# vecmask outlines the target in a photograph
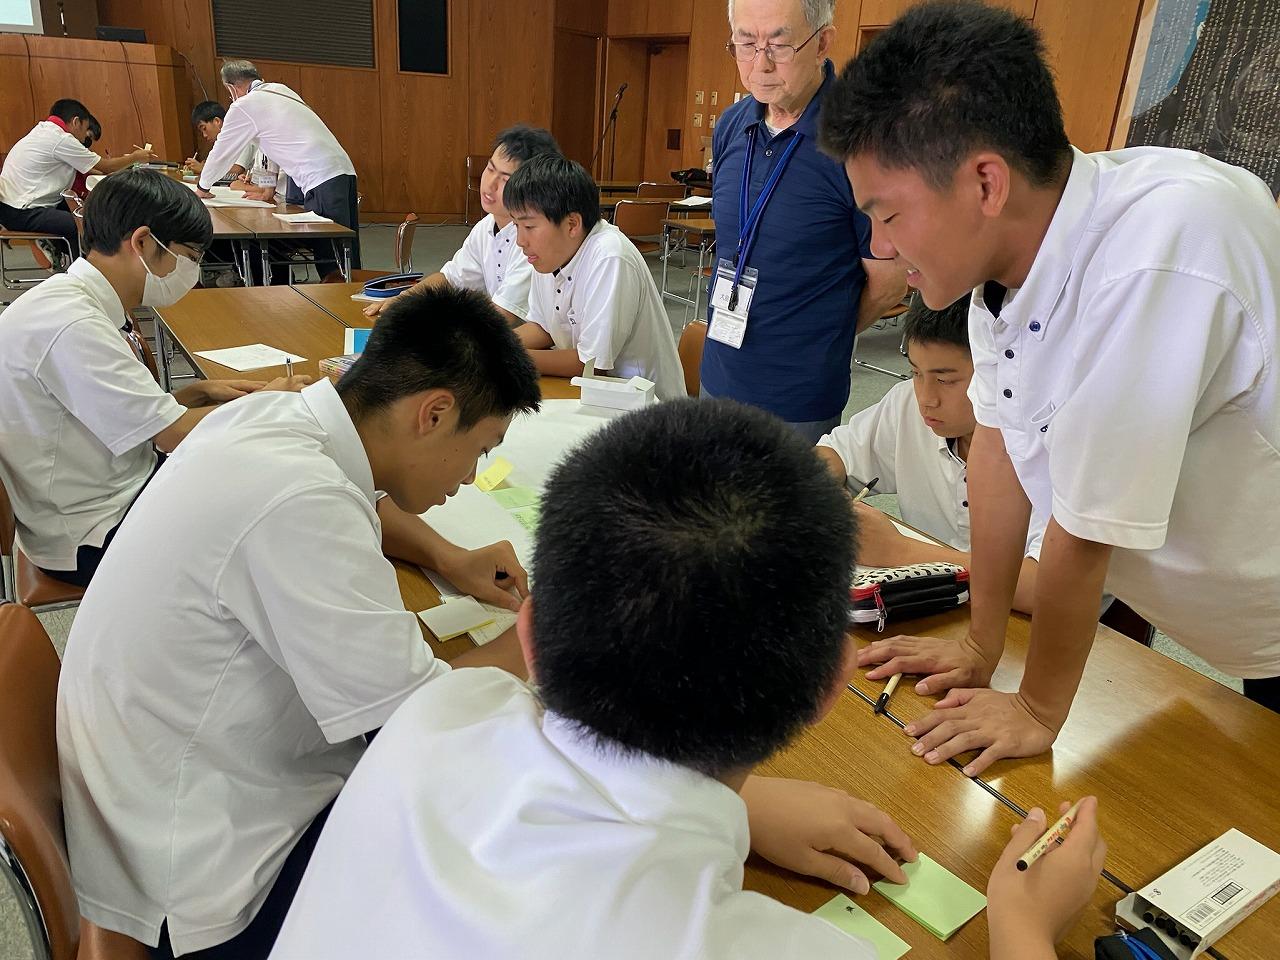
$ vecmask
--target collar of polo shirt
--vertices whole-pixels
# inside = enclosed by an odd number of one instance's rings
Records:
[[[835,69],[832,60],[826,59],[822,68],[822,82],[805,108],[801,116],[795,123],[779,132],[778,136],[782,136],[791,131],[796,131],[815,141],[818,135],[818,122],[822,98],[828,87],[835,80]],[[746,126],[744,131],[756,126],[767,139],[769,134],[764,124],[767,117],[768,105],[756,102],[756,121]]]

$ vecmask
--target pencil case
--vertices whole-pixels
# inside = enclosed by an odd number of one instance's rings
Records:
[[[406,273],[377,278],[366,283],[363,288],[364,295],[374,298],[390,298],[396,296],[422,279],[424,275],[420,273]]]
[[[850,622],[874,624],[881,632],[888,621],[924,616],[956,608],[969,600],[969,571],[961,565],[940,562],[928,562],[898,567],[870,568],[856,573],[850,589]]]
[[[1100,937],[1095,940],[1095,960],[1176,960],[1175,956],[1152,929],[1145,927],[1133,933],[1122,931],[1116,934]]]

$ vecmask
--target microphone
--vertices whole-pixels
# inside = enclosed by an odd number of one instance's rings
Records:
[[[620,100],[623,94],[628,87],[629,84],[627,82],[623,82],[619,87],[617,91],[615,96],[615,100]]]

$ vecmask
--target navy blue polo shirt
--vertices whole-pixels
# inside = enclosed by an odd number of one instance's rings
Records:
[[[732,261],[739,237],[739,203],[751,127],[757,128],[748,203],[753,204],[791,137],[803,135],[762,216],[759,231],[746,263],[759,272],[743,343],[739,350],[707,338],[700,377],[710,395],[734,399],[766,409],[791,422],[819,421],[839,415],[848,399],[851,360],[859,300],[866,280],[860,259],[869,257],[870,221],[858,210],[843,166],[818,150],[818,116],[823,96],[835,80],[834,66],[826,60],[822,85],[797,122],[771,139],[764,123],[766,106],[748,96],[727,109],[716,125],[713,144],[714,170],[712,215],[716,223],[718,256]]]

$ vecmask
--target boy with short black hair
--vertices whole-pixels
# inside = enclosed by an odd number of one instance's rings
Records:
[[[219,102],[206,100],[197,104],[192,110],[192,124],[203,139],[212,147],[220,132],[226,115],[226,110]],[[227,174],[228,178],[235,179],[254,169],[258,150],[254,143],[248,143],[244,148],[234,164],[230,168]],[[197,174],[202,172],[204,164],[193,155],[185,161],[187,167]]]
[[[156,157],[153,153],[140,149],[117,158],[104,158],[89,149],[84,142],[96,121],[84,103],[71,99],[60,99],[53,104],[47,118],[39,123],[9,150],[0,173],[0,225],[12,230],[56,234],[68,240],[73,258],[80,251],[75,217],[66,207],[61,195],[72,185],[77,173],[107,174]]]
[[[972,626],[963,641],[903,637],[877,645],[863,657],[877,677],[896,670],[929,674],[916,688],[928,694],[953,689],[930,715],[906,728],[929,763],[982,747],[965,771],[976,776],[1001,757],[1036,755],[1050,748],[1067,717],[1090,650],[1103,586],[1148,621],[1222,671],[1243,678],[1246,696],[1280,711],[1280,552],[1257,546],[1280,528],[1280,318],[1280,214],[1266,185],[1243,169],[1187,151],[1150,147],[1086,155],[1070,146],[1043,42],[1032,24],[1012,13],[984,5],[933,2],[916,6],[883,32],[846,67],[825,105],[825,148],[843,160],[858,199],[873,220],[872,252],[901,261],[928,304],[940,307],[972,289],[970,332],[975,368],[970,394],[978,423],[969,460],[973,525]],[[1016,694],[985,689],[1003,653],[1007,618],[1032,511],[1050,512],[1039,563],[1028,665]]]
[[[529,286],[533,271],[524,254],[516,244],[516,228],[503,202],[505,185],[521,164],[540,154],[560,154],[559,146],[548,131],[519,124],[498,133],[493,145],[493,151],[480,178],[479,191],[480,203],[486,214],[472,229],[463,245],[439,271],[423,278],[412,289],[419,289],[447,282],[457,287],[485,292],[513,326],[519,326],[528,316]],[[365,307],[366,316],[375,317],[392,301],[383,300]]]
[[[760,852],[780,823],[801,832],[826,820],[832,807],[795,801],[811,785],[752,775],[753,770],[843,697],[854,644],[845,634],[855,526],[839,488],[801,437],[772,415],[731,401],[683,399],[616,419],[569,454],[545,486],[534,564],[538,593],[521,608],[517,629],[533,686],[493,670],[456,672],[409,699],[381,731],[337,801],[272,956],[277,960],[382,956],[747,960],[751,958],[875,958],[874,948],[822,921],[741,887],[749,844]],[[1045,826],[1043,817],[1021,827],[995,874],[990,915],[996,960],[1051,959],[1053,937],[1090,898],[1103,860],[1091,800],[1064,848],[1037,862],[1040,875],[1018,874],[1013,861]],[[915,848],[888,817],[836,790],[847,820],[813,830],[813,856],[853,866],[828,852],[849,837],[848,822],[874,824],[889,878],[904,881],[890,855],[915,860]],[[1025,898],[1030,882],[1053,893],[1010,911],[1012,894]]]
[[[873,494],[897,494],[902,520],[943,542],[941,546],[902,535],[885,513],[865,503],[859,503],[859,561],[868,566],[895,566],[926,562],[971,563],[967,459],[976,422],[967,392],[973,372],[968,336],[968,297],[960,299],[940,311],[930,310],[916,294],[903,317],[903,347],[911,368],[911,380],[897,384],[875,405],[861,411],[820,440],[816,452],[838,479],[862,485],[878,478]],[[1032,517],[1013,607],[1028,613],[1032,610],[1037,562],[1047,516]]]
[[[401,297],[374,329],[362,356],[336,387],[325,377],[298,393],[255,395],[205,420],[138,500],[83,601],[68,642],[59,683],[57,730],[70,864],[82,912],[96,924],[143,941],[162,959],[201,950],[201,958],[265,958],[327,810],[374,732],[413,689],[451,669],[433,657],[414,613],[405,610],[389,555],[440,572],[466,594],[514,609],[528,582],[509,542],[463,551],[436,534],[419,516],[474,479],[476,460],[501,442],[512,417],[540,403],[536,371],[505,322],[478,293],[444,288]],[[508,634],[453,662],[521,666],[515,637]]]
[[[671,326],[647,263],[631,241],[599,214],[599,188],[581,164],[549,153],[526,161],[507,182],[503,201],[517,224],[517,242],[535,272],[530,287],[528,320],[516,330],[542,374],[569,378],[582,374],[586,363],[594,361],[597,372],[625,378],[638,375],[656,383],[659,399],[685,396],[684,378]]]
[[[130,506],[159,466],[156,449],[168,453],[217,405],[259,389],[287,387],[290,381],[199,380],[172,394],[166,393],[132,351],[121,332],[134,308],[172,304],[189,290],[199,277],[198,262],[213,233],[209,213],[187,187],[156,172],[124,171],[105,178],[91,194],[84,211],[84,258],[26,293],[0,316],[0,473],[16,514],[19,543],[32,562],[50,576],[82,587],[89,582]]]

